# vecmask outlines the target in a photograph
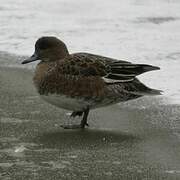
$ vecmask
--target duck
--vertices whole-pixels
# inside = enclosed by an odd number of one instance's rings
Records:
[[[83,129],[89,125],[87,121],[90,110],[107,106],[126,101],[135,99],[147,95],[161,95],[163,91],[154,89],[148,87],[138,80],[137,76],[146,72],[160,69],[159,67],[146,64],[139,64],[114,58],[111,58],[99,55],[83,52],[74,53],[70,54],[65,43],[59,39],[53,36],[45,36],[38,39],[35,44],[35,50],[33,55],[23,61],[22,64],[30,63],[38,60],[41,61],[37,64],[33,79],[34,84],[41,98],[47,102],[60,108],[72,111],[71,117],[81,116],[82,118],[80,124],[72,125],[62,125],[63,128],[68,129],[75,129],[79,128]]]

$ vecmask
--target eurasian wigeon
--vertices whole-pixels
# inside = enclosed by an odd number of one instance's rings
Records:
[[[110,105],[141,97],[144,95],[160,95],[162,91],[149,88],[139,81],[136,76],[149,71],[161,69],[158,67],[145,64],[134,64],[127,61],[119,60],[101,56],[87,53],[78,53],[70,54],[66,46],[62,41],[55,37],[42,37],[38,39],[35,45],[35,53],[30,57],[21,63],[24,64],[39,60],[41,61],[37,66],[33,80],[40,96],[46,101],[56,106],[73,111],[71,115],[73,117],[83,115],[80,125],[76,125],[62,126],[65,128],[83,128],[87,125],[88,127],[87,118],[90,110],[96,108]]]

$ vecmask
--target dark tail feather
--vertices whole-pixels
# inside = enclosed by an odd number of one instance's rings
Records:
[[[162,93],[164,92],[161,90],[151,89],[149,93],[149,95],[164,95]]]
[[[145,91],[138,91],[130,92],[137,95],[145,95],[149,96],[158,95],[162,95],[163,91],[161,90],[151,89],[149,88]]]

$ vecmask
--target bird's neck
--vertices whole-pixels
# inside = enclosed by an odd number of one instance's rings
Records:
[[[40,62],[37,66],[35,72],[35,74],[33,78],[33,81],[35,85],[39,92],[40,85],[41,86],[44,81],[44,79],[49,71],[51,70],[53,65],[54,65],[55,62]]]

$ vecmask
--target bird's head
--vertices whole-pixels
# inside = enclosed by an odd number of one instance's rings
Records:
[[[37,60],[41,60],[43,62],[48,62],[55,61],[61,59],[62,59],[68,55],[69,55],[68,50],[66,46],[62,41],[55,37],[51,36],[46,36],[48,37],[42,37],[37,40],[35,44],[35,51],[33,55],[27,59],[22,62],[22,64],[24,64],[32,62]]]

